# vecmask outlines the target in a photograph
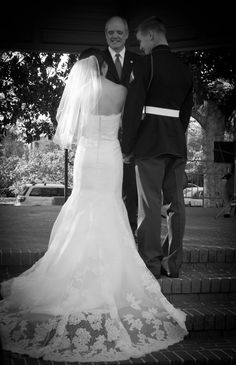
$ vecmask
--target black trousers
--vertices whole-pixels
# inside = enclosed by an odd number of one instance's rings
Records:
[[[136,161],[136,175],[138,195],[138,226],[137,231],[139,252],[150,271],[156,276],[160,275],[161,266],[171,274],[178,274],[182,263],[182,258],[183,240],[185,225],[185,209],[183,193],[183,187],[186,159],[166,156],[149,158]],[[163,242],[161,242],[161,208],[163,204],[167,205],[167,223],[168,233]]]
[[[134,234],[137,228],[137,222],[138,200],[137,187],[136,183],[135,164],[133,160],[132,162],[128,164],[124,164],[123,173],[123,184],[122,189],[123,199],[125,203],[128,215],[130,225],[133,232]]]

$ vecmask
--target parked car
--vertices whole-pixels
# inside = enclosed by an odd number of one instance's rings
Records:
[[[201,187],[197,185],[192,183],[188,183],[187,187],[184,190],[183,188],[184,197],[188,198],[193,197],[194,194],[198,192],[203,192],[203,187]]]
[[[26,184],[23,190],[23,193],[16,196],[15,206],[30,205],[62,205],[64,202],[65,186],[60,183],[36,183],[34,184]],[[68,196],[71,193],[72,189],[68,187]]]
[[[192,206],[203,206],[203,189],[201,190],[199,190],[194,193],[191,197],[184,197],[185,205]]]

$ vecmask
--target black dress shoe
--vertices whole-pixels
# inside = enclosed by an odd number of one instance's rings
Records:
[[[170,278],[178,278],[179,276],[179,274],[177,273],[166,273],[166,276]]]
[[[173,273],[166,271],[162,266],[161,269],[161,274],[170,278],[177,278],[179,277],[179,273],[174,273],[173,271]]]
[[[229,218],[230,216],[229,212],[228,214],[227,212],[225,215],[224,213],[224,218]]]

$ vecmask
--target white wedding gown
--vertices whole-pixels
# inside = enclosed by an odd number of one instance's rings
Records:
[[[4,349],[38,358],[42,357],[47,360],[85,362],[108,361],[117,361],[141,356],[167,347],[182,340],[187,333],[185,325],[185,313],[171,305],[161,292],[159,283],[151,274],[138,254],[122,198],[123,161],[119,142],[117,138],[121,117],[117,114],[108,116],[91,116],[78,145],[74,163],[74,182],[72,194],[62,208],[52,230],[48,249],[44,256],[27,271],[15,278],[2,283],[2,290],[4,298],[0,303],[1,340]]]

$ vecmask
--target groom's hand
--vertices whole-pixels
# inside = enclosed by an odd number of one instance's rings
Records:
[[[132,163],[131,162],[132,154],[128,155],[123,154],[123,163],[128,164]]]

